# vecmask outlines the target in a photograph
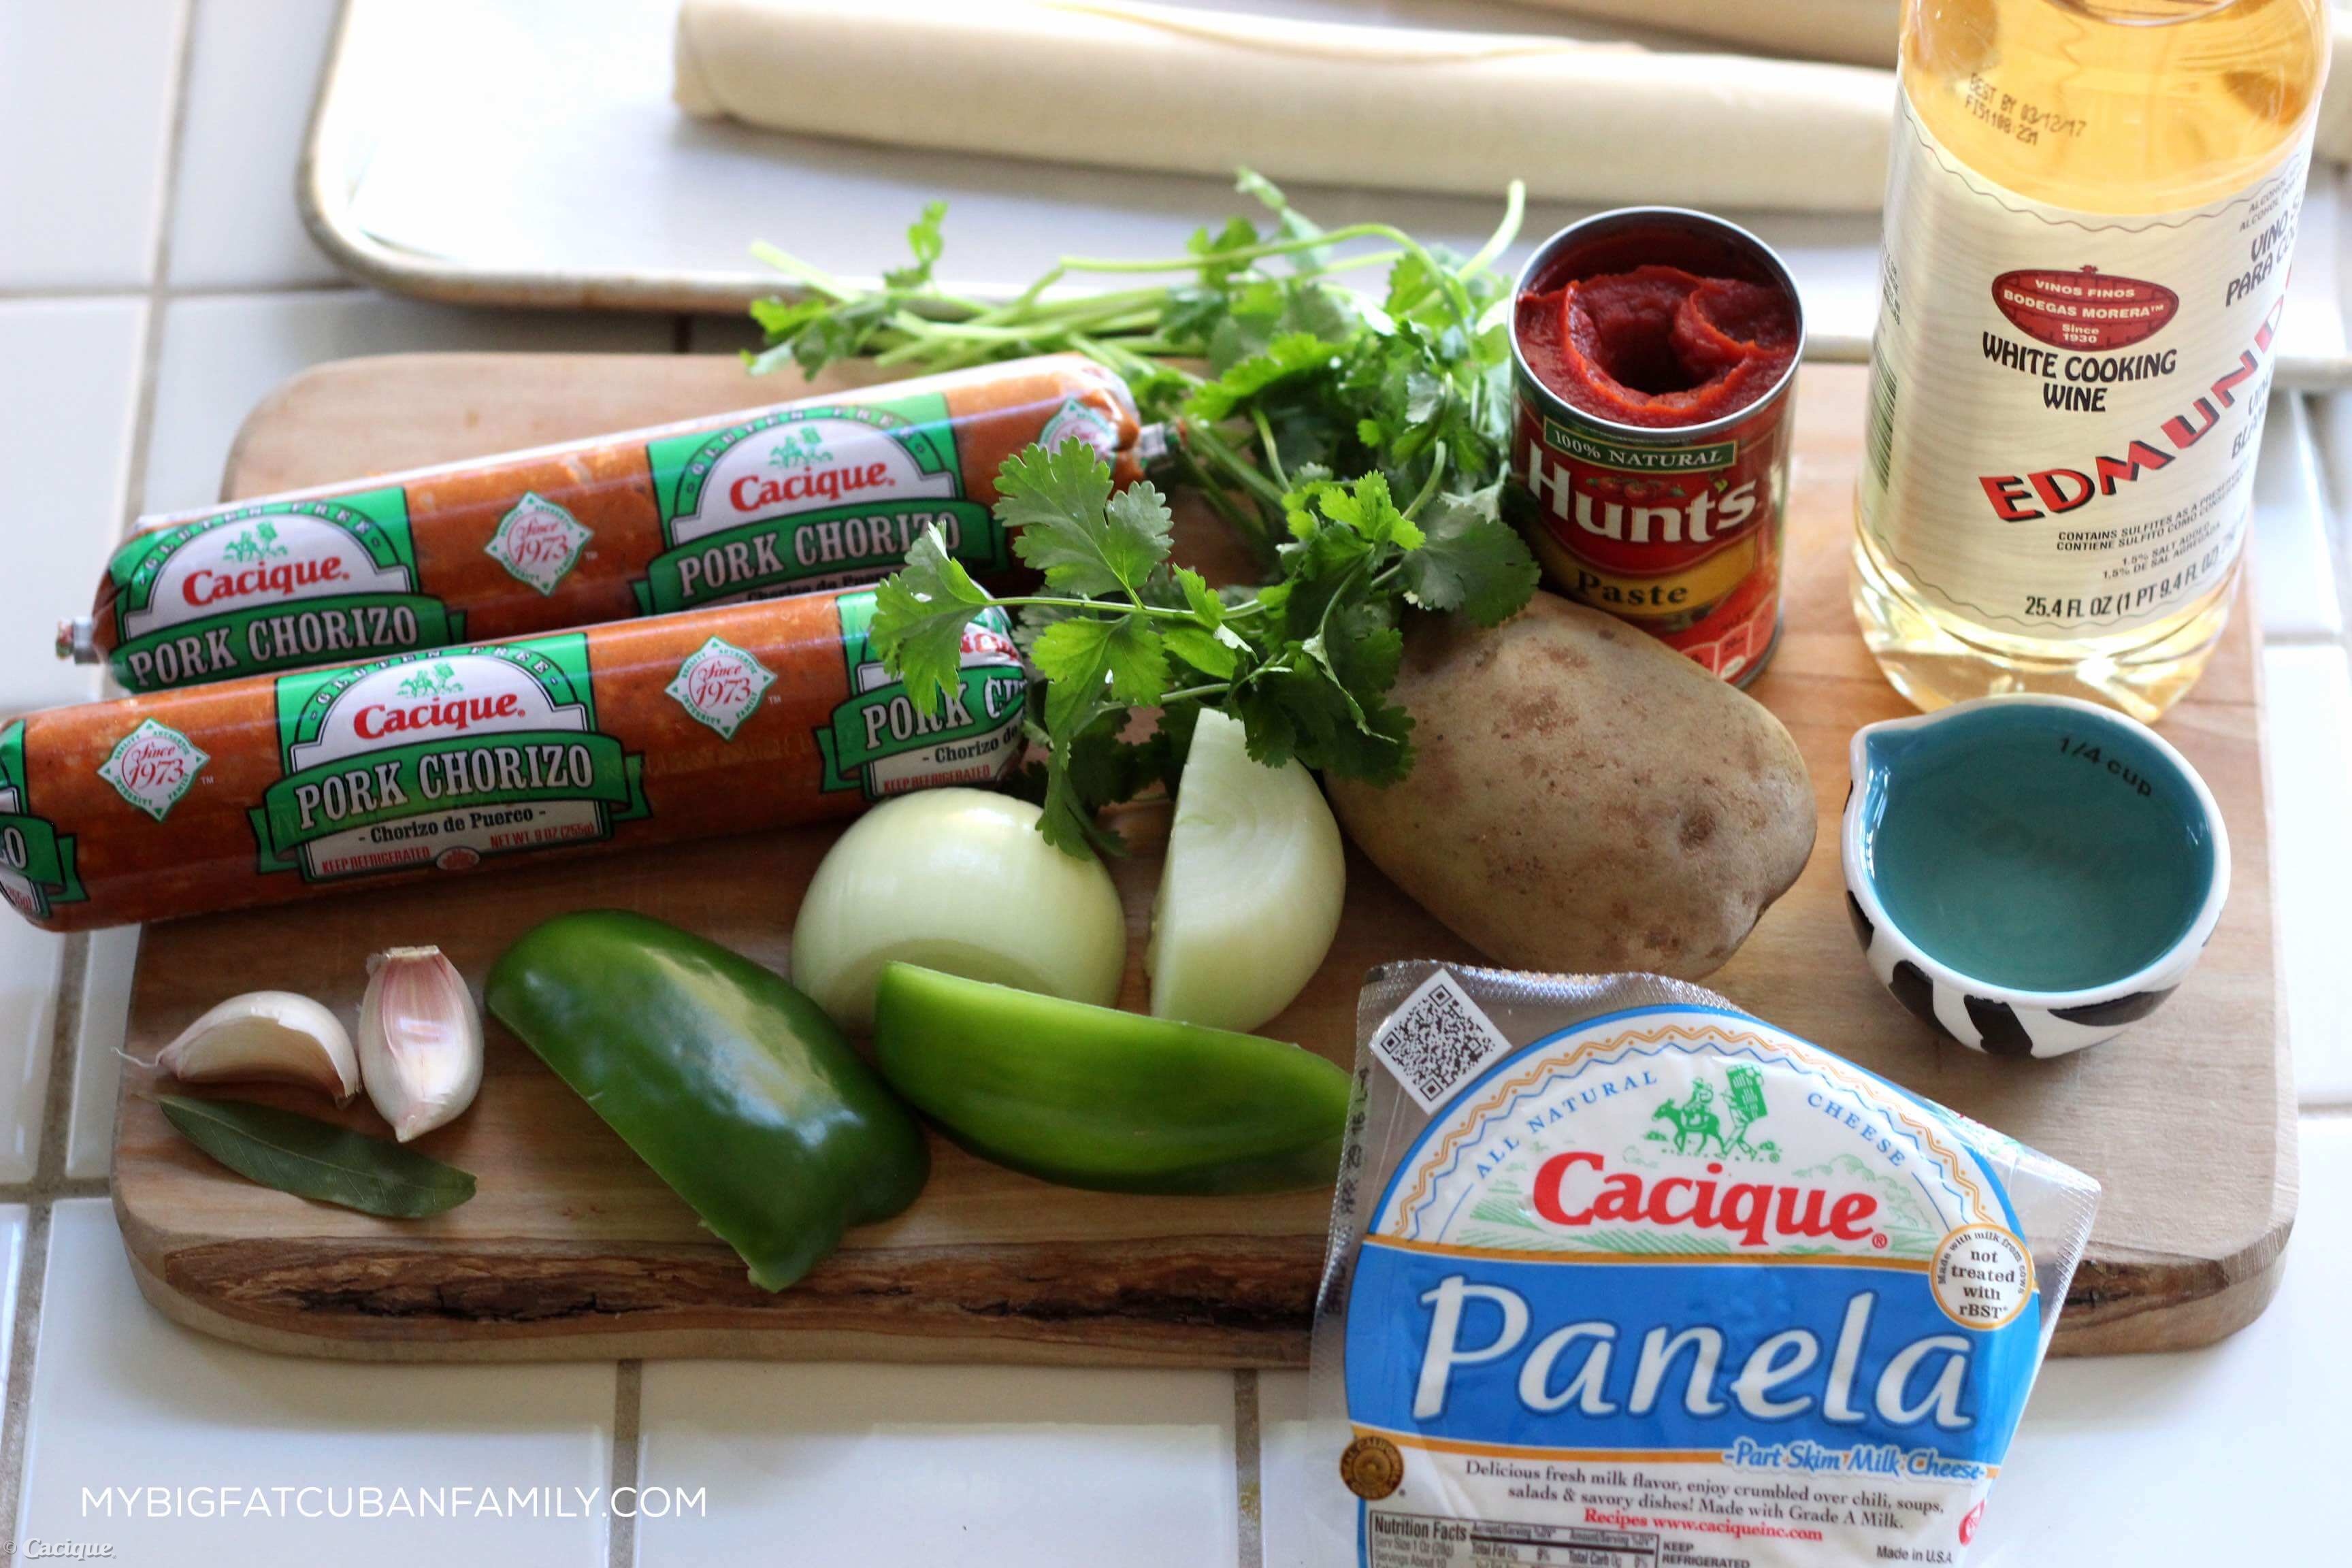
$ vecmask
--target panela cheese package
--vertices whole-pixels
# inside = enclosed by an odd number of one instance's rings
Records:
[[[1610,1568],[1770,1568],[1895,1562],[1964,1562],[2090,1231],[2098,1188],[2090,1179],[1682,983],[1647,975],[1563,978],[1407,962],[1375,970],[1361,994],[1356,1091],[1315,1328],[1311,1394],[1318,1454],[1307,1531],[1318,1564],[1402,1568],[1538,1563]]]

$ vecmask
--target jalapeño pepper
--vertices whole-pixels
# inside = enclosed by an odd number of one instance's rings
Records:
[[[834,1248],[846,1227],[887,1218],[911,1205],[929,1173],[923,1131],[814,1003],[772,972],[701,937],[634,912],[598,910],[562,915],[526,932],[494,965],[485,988],[488,1009],[562,1078],[749,1264],[753,1283],[773,1291],[791,1285]]]
[[[1313,1186],[1334,1180],[1350,1093],[1348,1073],[1296,1045],[1034,994],[894,963],[884,968],[877,992],[876,1060],[893,1087],[974,1154],[1047,1180],[1078,1187],[1153,1194],[1247,1193]]]

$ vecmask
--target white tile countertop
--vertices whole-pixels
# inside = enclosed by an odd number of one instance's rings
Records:
[[[120,1563],[565,1564],[652,1568],[742,1563],[1288,1568],[1302,1562],[1288,1526],[1298,1489],[1302,1375],[696,1363],[434,1369],[342,1366],[257,1355],[186,1332],[147,1310],[130,1276],[104,1185],[116,1065],[136,931],[58,939],[0,919],[0,1538],[26,1561],[102,1544]],[[0,0],[0,467],[15,478],[1,521],[12,567],[0,574],[0,714],[92,695],[95,677],[50,659],[47,626],[134,511],[210,500],[233,431],[257,397],[305,363],[383,350],[473,347],[669,352],[732,343],[733,323],[456,312],[345,287],[301,234],[289,198],[305,110],[335,0]],[[2342,608],[2351,555],[2333,498],[2352,499],[2352,404],[2281,400],[2274,403],[2257,501],[2280,926],[2302,1110],[2302,1211],[2278,1301],[2244,1333],[2200,1353],[2050,1363],[1991,1507],[1978,1562],[1992,1564],[2342,1562],[2341,1529],[2321,1504],[2341,1467],[2329,1437],[2352,1403],[2352,1340],[2340,1327],[2352,1284],[2352,682]],[[469,1499],[462,1517],[423,1517],[392,1500],[400,1489]],[[606,1507],[615,1487],[641,1488],[643,1518]]]

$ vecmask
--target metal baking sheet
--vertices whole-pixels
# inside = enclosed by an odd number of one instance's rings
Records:
[[[749,255],[753,240],[767,240],[853,281],[866,281],[904,256],[904,228],[929,198],[950,201],[944,284],[975,297],[1012,295],[1065,254],[1129,258],[1180,255],[1192,230],[1251,205],[1223,181],[873,146],[689,120],[669,101],[674,0],[349,0],[320,89],[299,186],[304,216],[320,243],[347,269],[390,290],[467,303],[677,311],[731,311],[782,286]],[[1876,303],[1876,219],[1862,216],[1733,212],[1782,253],[1805,298],[1812,358],[1864,360]],[[2340,225],[2346,171],[2322,164],[2308,195],[2279,360],[2281,383],[2320,389],[2352,385]],[[1484,0],[1238,0],[1222,6],[1343,20],[1601,36],[1592,25]],[[1375,217],[1469,248],[1489,232],[1501,201],[1297,186],[1292,200],[1328,225]],[[1538,203],[1524,226],[1529,243],[1591,209]]]

